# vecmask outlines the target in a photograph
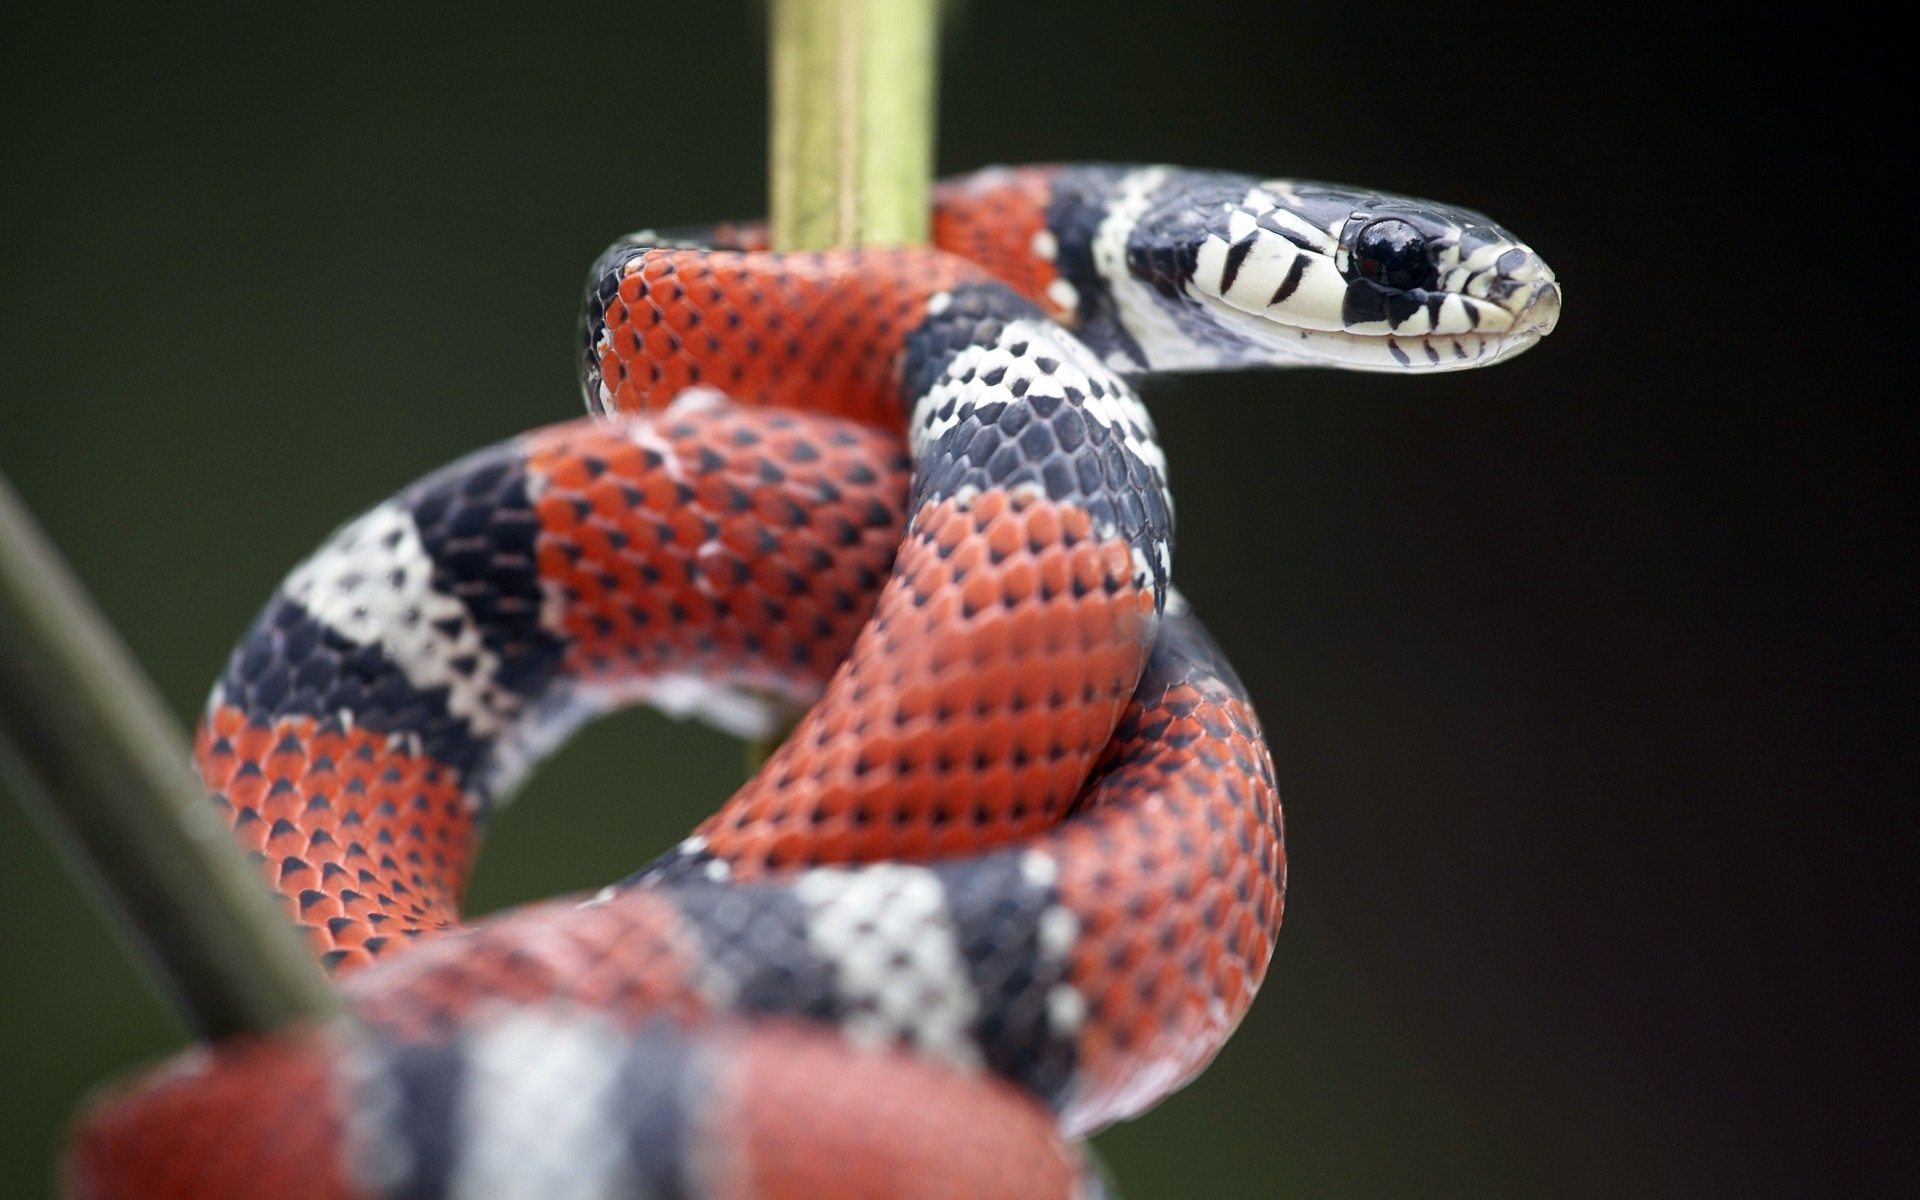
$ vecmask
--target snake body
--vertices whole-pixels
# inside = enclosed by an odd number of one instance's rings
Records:
[[[76,1133],[69,1178],[80,1197],[1054,1197],[1097,1194],[1073,1141],[1150,1106],[1201,1071],[1240,1019],[1265,973],[1283,909],[1284,839],[1271,761],[1244,688],[1172,586],[1172,510],[1163,458],[1130,379],[1150,372],[1303,363],[1413,372],[1483,365],[1526,348],[1554,323],[1559,287],[1533,252],[1476,213],[1348,189],[1172,168],[1093,165],[988,170],[940,186],[933,247],[769,254],[756,227],[623,238],[592,269],[583,322],[583,383],[593,418],[538,430],[442,468],[344,527],[285,581],[238,646],[209,703],[194,752],[211,797],[347,994],[350,1022],[195,1052],[105,1099]],[[760,736],[811,706],[763,769],[684,842],[620,885],[462,926],[457,901],[484,822],[529,766],[588,717],[639,700]]]

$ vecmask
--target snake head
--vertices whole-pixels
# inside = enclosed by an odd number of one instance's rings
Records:
[[[1187,210],[1184,251],[1191,265],[1184,295],[1226,336],[1240,341],[1238,361],[1334,366],[1379,371],[1453,370],[1485,365],[1520,353],[1553,329],[1562,298],[1552,270],[1528,247],[1481,213],[1420,200],[1309,182],[1239,179],[1230,184],[1222,177],[1206,211]]]

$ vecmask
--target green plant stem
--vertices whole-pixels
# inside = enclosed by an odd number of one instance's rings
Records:
[[[68,857],[70,864],[191,1027],[205,1037],[271,1029],[298,1018],[323,1018],[339,1011],[339,1002],[254,867],[233,844],[191,770],[185,735],[131,655],[5,478],[0,476],[0,772]]]
[[[819,249],[837,245],[914,243],[927,240],[927,194],[932,172],[938,0],[773,0],[771,28],[771,79],[770,238],[776,250]]]
[[[926,241],[934,138],[939,0],[773,0],[770,53],[770,241],[775,250],[812,250],[844,245],[908,244]],[[789,730],[771,739],[750,741],[745,752],[749,774],[763,766]]]

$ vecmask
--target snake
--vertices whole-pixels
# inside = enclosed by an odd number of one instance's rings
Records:
[[[434,471],[342,527],[278,586],[213,687],[193,748],[209,798],[344,996],[346,1018],[197,1048],[99,1096],[75,1127],[64,1170],[80,1200],[258,1196],[411,1200],[1083,1197],[1107,1194],[1081,1142],[1183,1087],[1219,1052],[1267,974],[1282,916],[1287,855],[1274,765],[1247,691],[1172,582],[1173,513],[1165,457],[1134,385],[1154,373],[1301,365],[1416,374],[1484,366],[1525,351],[1556,324],[1560,285],[1535,252],[1480,213],[1360,188],[1162,166],[1087,164],[985,169],[935,187],[931,245],[772,253],[759,223],[623,237],[589,272],[579,346],[587,417],[535,430]],[[619,884],[463,923],[458,902],[484,826],[533,765],[592,717],[637,702],[763,739],[791,729],[752,779],[683,841]]]

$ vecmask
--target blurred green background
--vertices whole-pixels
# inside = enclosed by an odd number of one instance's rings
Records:
[[[1340,179],[1483,207],[1538,248],[1568,284],[1562,331],[1509,367],[1424,381],[1314,373],[1176,379],[1150,388],[1180,499],[1179,580],[1243,672],[1270,727],[1288,809],[1292,891],[1272,977],[1242,1030],[1202,1081],[1099,1142],[1131,1197],[1840,1195],[1890,1159],[1894,1139],[1874,1091],[1892,1079],[1866,969],[1912,953],[1892,877],[1912,839],[1885,825],[1912,773],[1912,698],[1888,651],[1912,637],[1886,570],[1907,520],[1893,459],[1911,407],[1824,337],[1858,297],[1794,285],[1793,267],[1830,270],[1831,233],[1870,208],[1875,173],[1804,100],[1822,81],[1768,91],[1770,60],[1717,53],[1714,27],[1664,9],[1456,16],[1419,4],[969,2],[950,23],[944,50],[941,169],[1045,159],[1132,158]],[[0,16],[0,460],[186,721],[274,582],[336,524],[453,455],[577,411],[572,328],[585,265],[622,230],[759,212],[764,184],[764,18],[751,3],[571,7],[235,6],[221,13],[14,2]],[[0,1197],[47,1195],[59,1132],[85,1089],[184,1041],[15,803],[0,800]],[[478,912],[616,879],[673,842],[739,780],[741,752],[719,735],[632,713],[597,726],[541,773],[492,834],[471,895]],[[1827,62],[1803,32],[1802,72]]]

